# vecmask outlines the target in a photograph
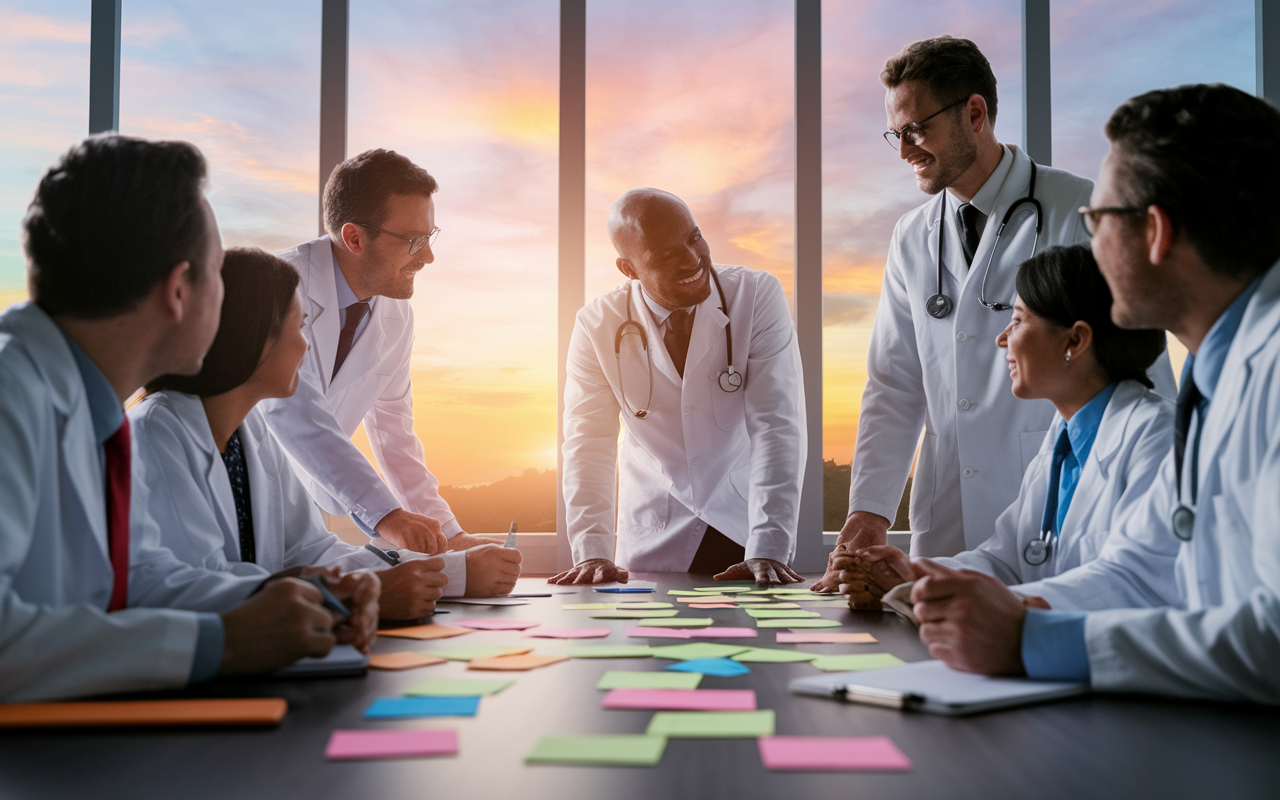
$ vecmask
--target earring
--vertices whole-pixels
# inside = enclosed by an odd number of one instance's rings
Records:
[[[1068,364],[1071,360],[1071,352],[1069,348],[1066,353],[1065,360]]]

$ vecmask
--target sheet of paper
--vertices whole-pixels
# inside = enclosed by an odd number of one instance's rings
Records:
[[[646,734],[680,738],[752,738],[764,736],[772,736],[775,730],[775,714],[773,710],[722,712],[657,712],[649,723]]]
[[[376,669],[389,670],[400,670],[428,666],[445,663],[446,659],[422,653],[402,651],[397,652],[373,655],[369,656],[369,666]]]
[[[629,671],[616,671],[610,670],[605,673],[596,684],[597,689],[607,690],[624,688],[633,689],[695,689],[702,679],[702,673],[688,673],[663,671],[651,672]]]
[[[375,699],[364,714],[364,719],[403,719],[440,716],[476,716],[480,697],[476,696],[458,696],[456,697],[400,697]]]
[[[863,644],[873,643],[877,641],[874,636],[869,633],[851,632],[787,632],[779,631],[776,635],[776,642],[781,643],[795,644],[816,643],[830,644],[834,643]]]
[[[659,736],[637,735],[592,735],[588,736],[543,736],[525,758],[525,762],[533,764],[541,763],[571,765],[616,766],[654,766],[660,762],[666,745],[666,738]]]
[[[453,637],[471,633],[471,629],[432,624],[378,630],[378,635],[390,637],[429,640]]]
[[[775,770],[837,771],[909,771],[913,764],[887,736],[854,737],[826,737],[770,736],[760,738],[758,743],[761,759],[766,769]]]
[[[407,758],[458,754],[457,732],[449,730],[336,730],[331,736],[325,754],[327,760],[359,760]]]
[[[460,619],[457,624],[463,627],[480,630],[500,631],[505,630],[525,630],[537,627],[541,624],[539,621],[529,620],[487,619]]]
[[[607,637],[611,632],[611,628],[571,628],[567,629],[541,629],[524,634],[528,637],[539,638],[570,639],[600,638]]]
[[[817,618],[792,618],[788,619],[757,619],[758,628],[815,628],[840,627],[842,623],[836,620]]]
[[[403,694],[410,696],[436,697],[485,696],[499,692],[516,682],[512,679],[460,679],[434,678],[413,685],[403,690]]]
[[[469,605],[494,606],[511,606],[528,605],[530,601],[525,599],[510,597],[476,598],[453,597],[440,599],[437,603],[449,603]]]
[[[791,663],[811,661],[819,657],[818,654],[808,653],[796,650],[772,648],[752,648],[743,652],[730,657],[735,661],[751,663]]]
[[[611,609],[616,607],[617,603],[579,603],[575,604],[570,604],[562,605],[562,610],[598,610]]]
[[[530,654],[474,659],[467,664],[467,670],[512,671],[526,671],[569,660],[569,656],[560,654]]]
[[[677,609],[631,610],[615,608],[591,613],[590,617],[594,619],[643,619],[673,617],[679,613]]]
[[[859,654],[823,655],[811,662],[814,667],[826,672],[839,672],[882,668],[896,666],[906,663],[902,659],[887,653],[866,653]]]
[[[651,627],[704,627],[712,625],[714,619],[706,617],[697,617],[699,618],[687,617],[676,618],[651,619],[646,621],[643,625]]]
[[[754,690],[692,689],[669,689],[622,688],[612,690],[602,699],[602,708],[611,709],[668,710],[687,711],[748,711],[756,709],[756,696]]]
[[[703,594],[698,594],[691,596],[676,597],[678,603],[716,602],[729,603],[734,599],[731,595],[725,594],[721,595]]]
[[[579,645],[566,648],[566,654],[573,658],[646,658],[652,656],[652,649],[647,645]]]
[[[278,725],[287,712],[287,701],[282,698],[250,698],[246,699],[201,699],[57,702],[0,704],[0,728],[127,726],[220,726]]]
[[[745,610],[747,614],[757,619],[788,619],[817,618],[821,617],[820,612],[800,610],[777,610],[770,608],[749,608]]]
[[[731,603],[692,603],[687,607],[694,609],[734,609],[738,607]]]
[[[706,658],[683,661],[667,666],[666,670],[693,672],[720,677],[734,677],[750,673],[750,669],[743,664],[726,658]]]
[[[683,660],[715,658],[726,658],[752,649],[746,646],[721,644],[705,642],[690,642],[690,643],[652,648],[652,653],[654,657],[666,659]]]
[[[453,661],[469,661],[480,658],[490,658],[505,655],[517,655],[531,652],[534,648],[529,646],[495,645],[459,645],[457,646],[432,651],[431,654]]]

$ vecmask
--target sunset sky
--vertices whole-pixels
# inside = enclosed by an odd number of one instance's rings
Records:
[[[438,177],[436,263],[419,274],[416,293],[415,406],[429,464],[445,484],[472,485],[555,464],[558,52],[558,1],[426,2],[351,0],[349,154],[375,146],[401,150]],[[772,271],[791,292],[794,229],[793,6],[789,0],[594,0],[588,4],[587,165],[587,297],[606,291],[620,281],[604,229],[607,208],[620,193],[635,185],[659,186],[685,198],[705,230],[715,260]],[[227,245],[254,244],[276,250],[316,236],[320,27],[318,2],[124,0],[120,130],[139,136],[190,139],[211,161],[211,197]],[[1021,142],[1021,49],[1019,0],[829,0],[824,3],[824,457],[848,463],[852,455],[867,345],[889,237],[897,217],[923,200],[909,171],[879,137],[885,126],[879,71],[885,59],[912,40],[948,32],[976,40],[993,63],[1000,91],[997,133],[1004,142]],[[1052,6],[1054,164],[1093,178],[1105,147],[1101,126],[1117,103],[1142,90],[1191,81],[1223,81],[1254,91],[1253,2],[1055,0]],[[0,0],[0,206],[0,307],[25,296],[18,223],[40,173],[55,156],[87,131],[89,0]]]

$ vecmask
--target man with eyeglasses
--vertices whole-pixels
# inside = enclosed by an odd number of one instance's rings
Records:
[[[1090,181],[1034,162],[1016,146],[998,142],[993,128],[997,113],[996,79],[986,58],[972,41],[945,36],[912,43],[888,61],[879,79],[886,88],[887,141],[912,168],[919,188],[933,198],[900,218],[891,241],[868,356],[868,379],[863,396],[851,478],[849,513],[832,556],[885,543],[915,457],[909,514],[913,555],[948,556],[977,546],[992,534],[997,516],[1016,498],[1025,469],[1039,449],[1054,414],[1047,400],[1019,400],[1012,395],[1007,363],[995,339],[1010,319],[1017,265],[1048,247],[1088,241],[1076,209],[1088,201]],[[1151,370],[1160,394],[1173,395],[1173,381],[1166,355]],[[831,561],[816,590],[835,591],[840,581]]]
[[[268,422],[319,507],[331,515],[349,516],[388,560],[398,556],[384,545],[432,554],[444,552],[445,596],[488,596],[509,593],[520,573],[520,553],[465,533],[438,490],[439,482],[425,464],[423,446],[414,431],[410,360],[414,337],[413,312],[410,305],[416,274],[435,259],[431,247],[438,236],[433,196],[439,185],[428,172],[396,152],[378,149],[364,152],[336,166],[324,189],[324,224],[328,234],[279,254],[299,270],[309,352],[300,370],[298,389],[292,397],[263,402]],[[350,439],[361,422],[384,477],[380,477]]]

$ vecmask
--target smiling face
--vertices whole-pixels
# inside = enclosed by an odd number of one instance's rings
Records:
[[[434,255],[429,243],[415,254],[409,255],[409,241],[362,228],[364,248],[360,255],[357,280],[364,292],[353,286],[362,299],[375,295],[398,299],[409,299],[413,296],[415,275],[426,265],[434,262]],[[407,237],[415,237],[429,233],[435,228],[435,211],[433,198],[428,195],[391,195],[386,202],[387,217],[378,228]]]
[[[1072,330],[1058,326],[1035,314],[1018,297],[1015,301],[1011,322],[996,339],[997,346],[1007,349],[1006,356],[1014,396],[1020,399],[1054,399],[1058,397],[1064,384],[1069,384],[1068,363],[1065,358]]]
[[[618,268],[630,278],[639,279],[646,293],[662,306],[672,310],[695,306],[710,296],[712,263],[709,247],[688,207],[675,197],[663,193],[646,197],[637,213],[631,230],[616,238],[619,251]]]
[[[899,155],[912,166],[919,188],[925,193],[933,195],[953,185],[977,160],[977,146],[972,131],[964,124],[968,106],[961,104],[934,117],[926,122],[921,122],[945,107],[946,103],[935,97],[927,85],[918,81],[906,81],[886,91],[886,112],[889,129],[901,130],[909,125],[918,125],[924,135],[918,146],[908,143],[905,136],[899,139]]]

